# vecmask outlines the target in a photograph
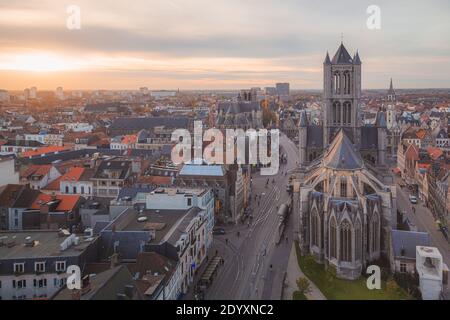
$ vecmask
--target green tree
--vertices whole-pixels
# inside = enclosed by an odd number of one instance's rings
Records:
[[[310,282],[305,278],[301,277],[297,279],[296,282],[298,289],[299,292],[304,295],[310,292],[311,288],[310,287]]]

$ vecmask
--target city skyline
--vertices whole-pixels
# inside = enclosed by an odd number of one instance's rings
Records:
[[[358,50],[363,63],[362,89],[383,89],[388,87],[390,78],[394,79],[396,88],[448,88],[450,83],[450,46],[444,35],[450,33],[450,23],[446,18],[450,10],[450,4],[441,0],[436,0],[423,4],[418,3],[378,1],[381,15],[381,30],[369,30],[366,25],[370,2],[350,0],[338,3],[309,4],[305,1],[289,1],[280,6],[274,1],[235,3],[228,1],[216,1],[213,6],[203,1],[190,2],[188,6],[177,0],[145,2],[136,1],[131,4],[77,1],[81,12],[81,30],[69,30],[65,24],[70,14],[65,11],[72,4],[68,1],[29,1],[20,4],[10,1],[0,3],[0,24],[3,31],[0,37],[0,89],[21,90],[35,85],[39,90],[52,90],[61,85],[65,90],[134,89],[144,86],[152,89],[211,90],[272,86],[276,82],[289,82],[292,89],[322,89],[322,64],[326,50],[332,56],[337,49],[343,33],[343,41],[351,54]]]

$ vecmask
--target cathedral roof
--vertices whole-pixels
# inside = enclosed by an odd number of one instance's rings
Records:
[[[337,134],[330,146],[324,158],[324,165],[329,168],[341,170],[352,170],[361,169],[363,166],[363,161],[360,154],[342,129],[337,133]]]
[[[377,149],[378,145],[378,132],[376,127],[367,125],[361,127],[361,150],[373,150]]]
[[[333,64],[349,64],[353,63],[353,60],[347,50],[344,46],[342,42],[338,49],[333,58],[332,61]]]

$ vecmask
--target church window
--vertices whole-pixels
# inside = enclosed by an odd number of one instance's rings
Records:
[[[339,94],[340,93],[341,81],[340,75],[339,73],[335,73],[334,76],[334,92],[335,94]]]
[[[361,224],[360,224],[359,220],[356,224],[355,231],[355,249],[356,247],[355,256],[356,260],[361,260],[362,246],[362,245]]]
[[[340,185],[340,196],[343,197],[347,197],[347,180],[344,176],[344,178],[341,178]]]
[[[346,219],[345,221],[341,223],[340,230],[340,260],[346,262],[351,262],[352,260],[352,239],[351,228],[350,224]]]
[[[339,102],[337,101],[336,100],[333,104],[333,125],[339,125],[340,123],[340,118],[341,118],[340,114],[340,110],[341,106]]]
[[[331,220],[330,227],[330,257],[333,258],[337,258],[337,254],[336,250],[337,246],[336,245],[337,241],[336,236],[336,222],[334,218],[334,216]]]
[[[349,101],[345,101],[343,105],[343,121],[344,125],[351,125],[351,104]]]
[[[380,229],[379,221],[379,217],[377,213],[375,213],[372,218],[371,223],[371,249],[372,253],[374,253],[378,252],[379,248],[379,227]]]
[[[312,244],[316,246],[320,245],[319,244],[319,223],[320,225],[319,218],[317,212],[318,211],[315,211],[312,216],[312,229],[311,227],[312,235]]]

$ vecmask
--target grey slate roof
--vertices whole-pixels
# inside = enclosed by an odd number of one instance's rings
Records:
[[[428,233],[424,232],[394,230],[391,231],[392,244],[395,257],[404,257],[408,258],[415,259],[416,255],[416,246],[430,246],[430,238]]]
[[[341,170],[350,170],[361,169],[363,166],[363,161],[360,154],[342,129],[337,133],[337,134],[330,146],[324,158],[324,165],[329,168]]]
[[[353,61],[350,55],[347,50],[344,46],[342,42],[341,45],[339,47],[332,60],[332,64],[349,64],[353,63]]]
[[[377,149],[378,143],[378,132],[376,127],[372,126],[364,126],[362,127],[361,128],[361,150],[368,150]]]
[[[312,125],[307,127],[307,147],[316,148],[323,148],[323,131],[322,126],[321,126]]]
[[[188,128],[189,123],[189,119],[186,117],[148,117],[146,118],[116,118],[110,126],[109,130],[132,130],[139,131],[143,129],[152,129],[158,126],[163,126],[171,128]]]

